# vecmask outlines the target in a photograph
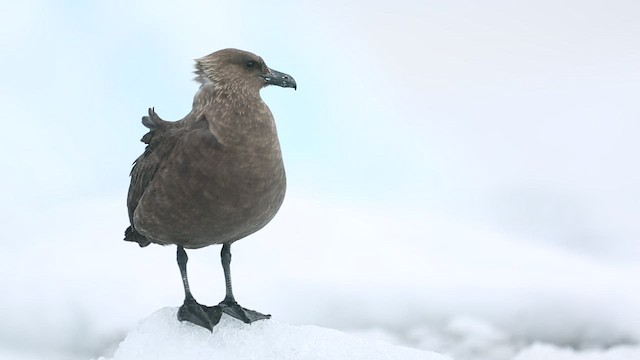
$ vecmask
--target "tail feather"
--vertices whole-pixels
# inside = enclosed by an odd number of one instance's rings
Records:
[[[137,242],[141,248],[149,245],[150,241],[143,235],[130,226],[125,230],[125,236],[124,241]]]

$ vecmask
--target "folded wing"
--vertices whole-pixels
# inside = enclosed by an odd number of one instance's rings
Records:
[[[125,231],[125,241],[137,242],[142,247],[149,245],[150,241],[136,230],[133,221],[133,216],[137,206],[141,198],[153,180],[164,159],[170,154],[180,137],[181,127],[181,121],[172,122],[163,120],[156,114],[153,108],[149,108],[149,115],[142,118],[142,124],[150,130],[141,139],[147,146],[143,154],[135,160],[130,174],[131,180],[127,201],[129,219],[131,224]]]

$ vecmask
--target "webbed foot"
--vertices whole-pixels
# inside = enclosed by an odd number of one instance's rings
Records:
[[[219,321],[223,313],[249,324],[256,321],[272,318],[270,314],[263,314],[256,311],[241,307],[237,302],[225,300],[215,306],[208,308],[209,317],[212,323],[217,324]]]
[[[179,309],[177,316],[180,321],[188,321],[192,323],[203,327],[211,331],[212,331],[214,326],[219,322],[219,317],[214,321],[209,314],[209,308],[196,302],[195,300],[191,299],[185,301]]]

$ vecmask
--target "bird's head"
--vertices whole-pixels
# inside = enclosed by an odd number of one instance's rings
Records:
[[[297,88],[295,80],[289,75],[271,69],[267,67],[262,58],[252,53],[235,49],[223,49],[210,54],[196,60],[196,80],[204,84],[211,82],[217,89],[224,90],[251,92],[257,92],[262,88],[268,85],[277,85],[283,87]]]

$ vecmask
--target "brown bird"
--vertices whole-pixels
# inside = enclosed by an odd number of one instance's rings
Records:
[[[195,95],[191,112],[182,119],[174,122],[162,120],[151,108],[141,123],[151,130],[141,138],[147,145],[143,154],[134,161],[127,201],[130,225],[125,232],[125,240],[136,242],[142,247],[154,243],[164,245],[177,244],[177,259],[185,291],[185,300],[178,313],[179,321],[188,321],[212,330],[224,312],[247,323],[271,317],[239,306],[233,295],[230,274],[231,244],[261,229],[275,216],[285,196],[286,182],[284,167],[274,119],[269,109],[260,96],[260,90],[268,85],[297,88],[296,82],[291,76],[268,68],[262,58],[251,53],[235,49],[224,49],[196,60],[195,80],[202,84]],[[186,272],[187,255],[184,249],[196,249],[215,244],[222,244],[221,257],[226,286],[226,298],[216,306],[207,306],[197,303],[190,291]]]

